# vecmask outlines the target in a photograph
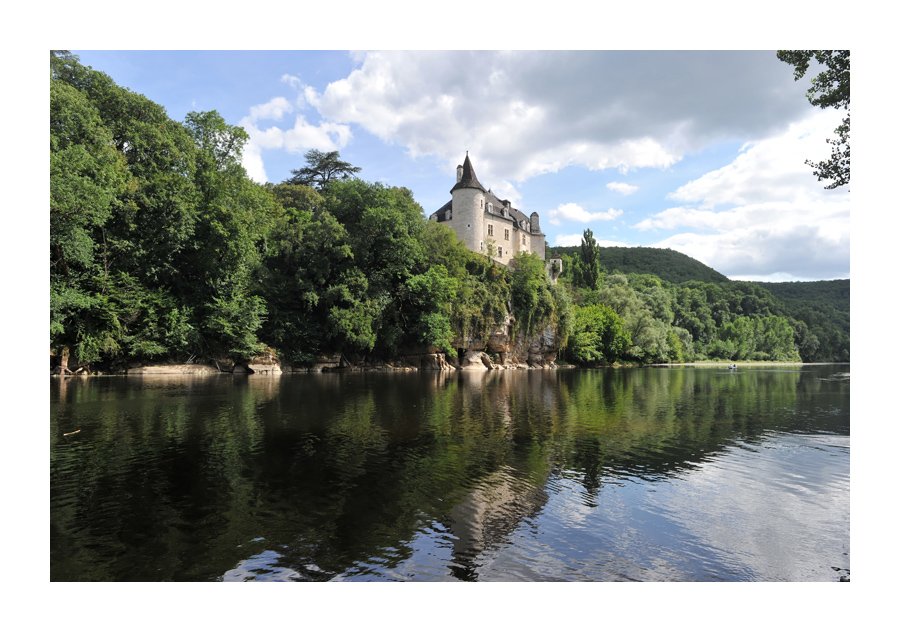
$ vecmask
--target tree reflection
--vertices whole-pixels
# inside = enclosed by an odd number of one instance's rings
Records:
[[[696,466],[736,441],[751,441],[770,431],[802,428],[806,422],[797,401],[826,407],[837,392],[807,373],[764,371],[610,369],[583,371],[508,371],[402,374],[332,374],[274,377],[91,379],[51,388],[51,577],[56,580],[212,580],[258,556],[278,555],[278,567],[296,570],[283,576],[316,580],[374,574],[400,566],[412,556],[416,535],[441,524],[447,577],[477,580],[479,560],[540,514],[548,498],[548,481],[557,476],[575,481],[584,488],[583,504],[594,508],[605,485],[624,476],[654,480]],[[834,433],[849,433],[849,416],[834,415]],[[73,441],[60,438],[75,426],[83,430]]]

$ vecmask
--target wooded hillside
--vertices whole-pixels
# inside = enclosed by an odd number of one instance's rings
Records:
[[[802,282],[782,282],[778,283],[760,282],[759,284],[768,290],[775,296],[787,303],[791,301],[806,301],[829,306],[838,311],[850,313],[850,279]]]
[[[728,281],[727,277],[706,265],[682,253],[669,249],[642,247],[599,247],[597,252],[600,265],[609,273],[634,274],[652,274],[665,281],[680,283],[688,281],[698,281],[715,283]],[[580,250],[580,246],[553,247],[552,252],[571,257]]]

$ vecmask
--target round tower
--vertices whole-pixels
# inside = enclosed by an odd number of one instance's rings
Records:
[[[485,252],[484,235],[485,189],[478,181],[467,154],[461,170],[458,169],[458,180],[455,186],[451,189],[453,226],[459,237],[470,250],[477,252]]]

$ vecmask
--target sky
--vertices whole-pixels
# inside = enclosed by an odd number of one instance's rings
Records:
[[[742,51],[134,51],[72,49],[85,64],[110,75],[114,81],[163,105],[172,119],[182,120],[189,111],[217,110],[231,124],[241,125],[251,136],[242,159],[250,177],[259,182],[281,182],[305,164],[303,154],[310,149],[338,150],[342,158],[362,169],[359,178],[409,188],[428,215],[449,201],[457,167],[468,153],[480,182],[527,214],[538,212],[549,247],[577,245],[588,228],[601,245],[670,248],[695,258],[735,280],[786,281],[850,278],[850,187],[826,191],[805,161],[825,159],[843,111],[813,108],[804,95],[816,68],[795,82],[792,67],[778,60],[774,50]]]

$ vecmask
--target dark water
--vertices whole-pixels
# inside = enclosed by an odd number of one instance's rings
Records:
[[[849,574],[850,474],[849,365],[727,369],[710,367],[457,373],[175,377],[51,379],[50,544],[51,580],[300,581],[464,580],[761,581],[834,581]]]

